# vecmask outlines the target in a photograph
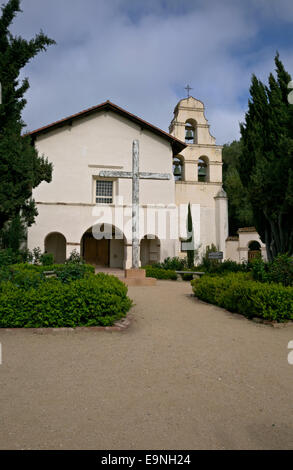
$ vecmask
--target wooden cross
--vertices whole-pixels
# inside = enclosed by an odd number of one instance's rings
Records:
[[[185,86],[185,90],[187,90],[188,98],[190,97],[190,92],[189,94],[190,90],[194,89],[192,88],[191,88],[188,84],[186,88]]]
[[[132,179],[132,268],[137,269],[139,268],[139,180],[142,179],[167,180],[171,180],[171,174],[167,173],[159,173],[139,172],[139,141],[134,139],[132,149],[132,172],[118,171],[100,171],[98,176],[112,178],[127,178]]]

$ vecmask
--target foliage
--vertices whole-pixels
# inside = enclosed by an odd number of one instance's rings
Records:
[[[2,249],[11,249],[15,252],[19,251],[22,243],[26,240],[26,229],[22,220],[19,214],[11,220],[6,223],[0,232],[0,245]]]
[[[33,259],[33,263],[36,264],[40,264],[41,262],[42,251],[41,251],[40,247],[35,247],[32,251]]]
[[[4,266],[6,266],[18,263],[23,261],[21,256],[19,253],[15,252],[10,248],[6,249],[4,249],[0,250],[0,268]]]
[[[69,258],[66,261],[66,263],[84,263],[84,261],[81,257],[77,250],[75,248],[70,254]]]
[[[188,205],[187,226],[187,232],[189,236],[186,241],[186,242],[192,246],[187,250],[187,264],[189,269],[193,268],[194,266],[195,253],[194,246],[194,235],[192,217],[190,203]]]
[[[243,147],[239,162],[239,171],[242,184],[247,190],[253,212],[254,224],[262,240],[266,245],[268,257],[270,261],[279,254],[286,253],[293,255],[293,220],[292,216],[293,206],[293,107],[288,101],[288,84],[291,80],[277,54],[275,58],[276,72],[276,79],[271,73],[268,80],[268,86],[264,85],[254,74],[250,90],[251,98],[248,104],[248,111],[245,117],[245,122],[241,126],[242,143]]]
[[[227,194],[229,203],[228,205],[229,225],[229,235],[236,235],[239,228],[242,227],[254,225],[252,209],[251,204],[248,197],[248,193],[244,185],[243,185],[239,174],[240,158],[242,150],[242,142],[241,141],[233,141],[232,143],[224,145],[222,153],[223,165],[223,187]]]
[[[46,265],[22,264],[20,263],[15,265],[2,267],[0,270],[0,283],[7,280],[21,288],[37,287],[42,283],[48,281],[45,275],[46,271],[55,273],[55,278],[63,283],[68,283],[74,280],[85,278],[90,274],[94,274],[94,266],[84,264],[82,265],[73,264],[55,265]]]
[[[172,257],[174,258],[167,257],[164,261],[163,263],[156,263],[152,265],[154,267],[169,270],[184,270],[187,266],[187,262],[186,258],[184,259],[177,257]]]
[[[256,259],[251,263],[252,269],[252,274],[254,279],[263,282],[272,282],[281,283],[286,286],[293,286],[293,258],[285,254],[282,255],[278,255],[271,263],[267,263],[260,259]]]
[[[45,253],[40,256],[41,265],[42,264],[44,266],[49,266],[53,264],[54,264],[54,258],[53,254],[47,253]]]
[[[173,280],[177,280],[177,275],[175,271],[173,270],[169,270],[155,267],[152,265],[149,266],[144,266],[144,268],[142,268],[146,270],[146,276],[158,279],[162,279],[166,280],[168,279]]]
[[[55,279],[51,279],[39,284],[37,288],[32,287],[27,289],[21,288],[10,282],[1,282],[0,287],[0,327],[9,328],[32,327],[30,328],[51,327],[104,326],[109,326],[119,319],[125,316],[132,304],[127,295],[127,287],[116,277],[100,273],[96,275],[91,275],[84,279],[80,279],[64,284]]]
[[[0,82],[2,86],[2,103],[0,107],[0,172],[1,176],[0,195],[0,230],[2,230],[7,222],[11,221],[20,213],[26,224],[31,226],[37,213],[35,202],[31,199],[32,189],[38,186],[43,181],[51,182],[52,166],[43,156],[39,156],[37,151],[32,144],[29,136],[21,137],[24,126],[21,116],[22,111],[26,103],[24,96],[29,87],[28,79],[24,79],[19,85],[19,77],[22,69],[41,51],[45,50],[54,42],[41,32],[33,39],[28,41],[18,36],[13,36],[9,30],[17,13],[20,12],[20,0],[9,0],[2,8],[2,14],[0,18]]]
[[[232,312],[236,312],[244,315],[249,318],[258,317],[267,320],[281,322],[293,320],[293,288],[274,283],[261,283],[250,279],[250,274],[240,273],[234,273],[223,276],[212,276],[206,275],[201,278],[191,281],[194,293],[199,299],[206,301],[227,309]]]

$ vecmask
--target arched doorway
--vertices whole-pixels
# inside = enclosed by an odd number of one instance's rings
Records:
[[[58,232],[55,232],[48,234],[46,238],[45,239],[45,252],[53,255],[54,259],[55,264],[61,264],[65,262],[66,258],[66,239],[63,234],[62,234]]]
[[[92,227],[85,232],[81,241],[81,254],[86,263],[94,265],[98,267],[123,268],[124,266],[125,250],[125,238],[122,232],[115,227],[109,224],[99,224],[98,226]]]
[[[145,235],[143,239],[141,240],[140,245],[140,257],[141,265],[144,266],[149,265],[160,262],[160,241],[157,236],[151,235]]]
[[[261,258],[261,247],[259,242],[255,241],[251,241],[248,245],[248,260],[249,262],[256,258]]]

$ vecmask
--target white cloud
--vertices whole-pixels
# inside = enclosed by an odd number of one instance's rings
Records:
[[[109,99],[121,106],[166,130],[172,118],[174,107],[179,99],[185,96],[184,87],[188,83],[194,88],[193,95],[205,103],[212,133],[220,144],[238,137],[238,121],[244,119],[243,104],[239,99],[248,91],[252,69],[247,62],[267,75],[272,69],[272,58],[275,51],[267,48],[264,56],[261,50],[254,52],[254,45],[260,26],[259,19],[255,16],[252,4],[247,7],[237,0],[182,2],[180,10],[174,0],[163,2],[169,7],[164,10],[162,1],[148,0],[148,2],[124,0],[68,0],[22,0],[23,13],[15,20],[14,31],[29,38],[41,29],[58,42],[57,46],[51,46],[47,52],[34,59],[23,73],[29,77],[31,88],[27,95],[28,104],[24,112],[24,118],[30,130]],[[269,9],[262,9],[260,0],[257,8],[266,18],[270,13]],[[292,62],[293,55],[286,51],[286,57]]]

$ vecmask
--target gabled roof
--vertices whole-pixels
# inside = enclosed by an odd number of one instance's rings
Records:
[[[142,128],[146,129],[167,140],[172,145],[173,153],[176,154],[180,153],[185,147],[186,149],[186,144],[168,133],[155,126],[133,114],[130,113],[122,108],[107,100],[107,101],[98,105],[82,111],[76,114],[67,117],[35,130],[26,134],[34,138],[41,134],[46,133],[56,128],[62,127],[64,125],[69,124],[74,120],[90,115],[96,112],[103,111],[111,111],[125,117],[138,125]]]

